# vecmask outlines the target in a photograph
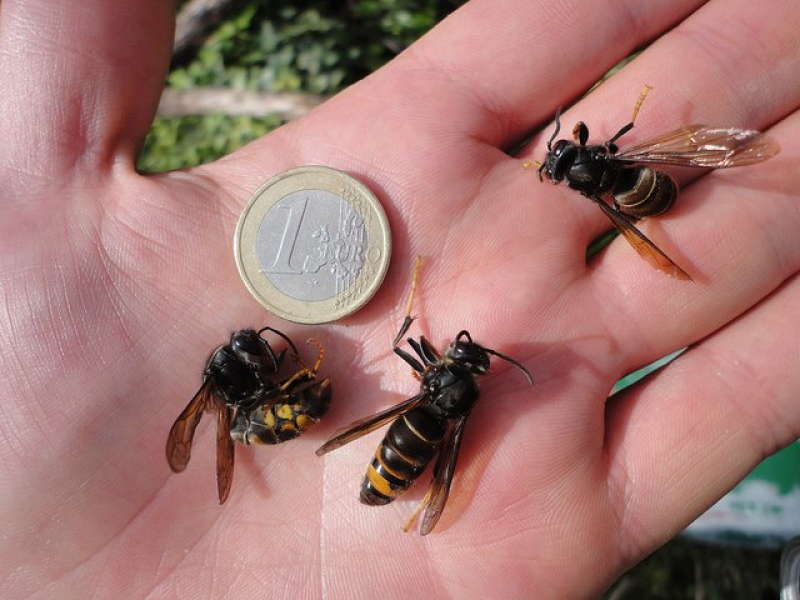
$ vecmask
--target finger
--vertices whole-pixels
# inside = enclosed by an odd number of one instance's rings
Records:
[[[794,116],[768,132],[782,144],[781,155],[765,163],[745,168],[713,172],[681,192],[676,206],[665,216],[642,224],[643,231],[695,278],[695,284],[684,284],[663,276],[639,258],[623,239],[616,240],[590,267],[592,276],[575,301],[593,303],[596,326],[612,339],[621,352],[612,356],[611,378],[700,339],[765,296],[798,268],[798,246],[795,233],[800,222],[795,198],[800,175],[791,165],[800,150],[795,140],[800,122],[800,117]],[[800,22],[800,9],[788,4],[785,11],[755,19],[775,32],[775,45],[756,52],[743,47],[730,11],[745,23],[756,15],[749,3],[708,5],[600,88],[579,107],[598,116],[621,85],[633,89],[660,65],[676,64],[691,65],[672,75],[668,71],[662,84],[650,94],[631,134],[650,137],[636,130],[652,117],[667,130],[682,122],[703,121],[754,127],[767,126],[800,104],[800,83],[793,74],[800,66],[800,56],[790,51],[796,27]],[[584,243],[609,226],[603,214],[570,190],[545,186],[541,194],[558,197],[552,202],[579,203],[593,215],[583,219]],[[607,139],[630,114],[630,102],[627,117],[603,126],[610,118],[597,116],[601,139]],[[669,97],[675,89],[685,100],[660,98],[659,89],[664,89]],[[713,54],[707,58],[690,60],[701,50]],[[691,21],[706,20],[711,31]],[[741,77],[743,84],[733,84],[733,77]],[[764,61],[778,66],[767,69]]]
[[[596,308],[597,323],[611,324],[602,328],[619,349],[609,370],[613,378],[705,337],[765,297],[800,269],[800,248],[796,233],[800,225],[796,191],[800,178],[789,165],[800,152],[800,117],[799,113],[769,131],[784,149],[779,157],[754,169],[714,174],[695,184],[680,197],[681,203],[667,219],[647,224],[650,237],[669,241],[662,248],[678,260],[694,276],[694,283],[678,282],[652,269],[620,240],[613,243],[592,269],[592,275],[583,290]]]
[[[174,3],[157,0],[109,3],[98,0],[75,2],[67,0],[4,0],[0,14],[0,83],[4,92],[0,110],[0,120],[17,128],[13,144],[0,144],[0,166],[10,170],[17,178],[28,177],[41,185],[42,178],[56,180],[63,186],[63,176],[78,165],[99,165],[109,168],[115,150],[124,153],[130,165],[137,148],[145,136],[155,112],[170,54],[174,22]]]
[[[800,65],[800,55],[793,50],[795,37],[792,30],[800,21],[800,9],[796,3],[784,2],[774,14],[763,15],[749,2],[710,3],[657,41],[629,65],[562,116],[563,127],[560,138],[568,138],[572,125],[579,120],[585,121],[590,128],[590,143],[602,143],[629,121],[637,95],[645,81],[655,86],[644,103],[634,129],[620,139],[621,148],[689,123],[700,122],[749,128],[766,128],[797,108],[800,84],[794,74]],[[580,199],[564,187],[533,186],[537,183],[531,175],[531,191],[538,203],[540,197],[570,206]],[[587,218],[580,241],[585,245],[609,227],[608,221],[596,210],[586,209]],[[547,128],[523,155],[525,160],[543,160],[546,151],[545,143],[552,133],[552,128]],[[745,41],[759,33],[750,28],[754,21],[768,29],[775,43],[757,48]],[[700,171],[687,169],[675,173],[682,185],[701,175]],[[624,247],[625,241],[621,240],[617,244]]]
[[[703,3],[691,0],[671,3],[643,2],[603,2],[580,5],[580,10],[566,2],[533,2],[481,0],[470,2],[436,29],[436,34],[423,38],[409,58],[397,65],[415,79],[422,67],[428,72],[425,85],[437,85],[442,89],[436,95],[443,102],[464,102],[469,104],[472,118],[457,124],[467,135],[485,140],[492,145],[502,145],[515,139],[533,125],[552,116],[555,106],[567,102],[596,82],[606,71],[636,48],[672,26]]]
[[[439,183],[453,188],[454,199],[474,193],[474,180],[486,171],[488,156],[495,162],[503,157],[494,147],[506,144],[553,114],[554,108],[592,85],[604,72],[640,44],[673,25],[702,2],[694,0],[667,3],[649,2],[594,3],[580,6],[580,12],[562,2],[511,0],[474,0],[466,4],[382,70],[311,113],[299,128],[285,128],[267,143],[255,143],[238,155],[246,162],[263,168],[246,182],[234,164],[221,164],[211,173],[251,190],[265,175],[295,163],[300,156],[310,163],[323,155],[329,164],[359,175],[369,174],[379,187],[404,191],[409,197],[419,197],[419,190],[411,184],[425,173],[424,186],[430,189]],[[464,138],[476,141],[474,152],[463,154]],[[346,123],[346,127],[329,128],[331,122]],[[270,151],[276,143],[283,149],[280,154]],[[438,169],[431,173],[430,164],[437,164]],[[385,166],[375,157],[386,157]],[[338,149],[331,157],[330,148]]]
[[[508,238],[524,243],[537,233],[558,231],[559,213],[548,213],[534,228],[536,206],[529,202],[531,178],[525,178],[525,186],[505,194],[503,188],[517,178],[518,162],[494,180],[488,171],[505,156],[490,144],[501,144],[527,130],[532,123],[552,114],[553,107],[595,82],[602,72],[640,43],[672,25],[699,2],[599,5],[582,5],[580,18],[542,19],[554,6],[550,3],[476,1],[465,6],[407,52],[384,69],[312,112],[308,117],[240,151],[232,159],[203,168],[204,176],[219,183],[233,195],[231,205],[239,205],[267,178],[280,170],[301,164],[326,164],[346,171],[366,181],[380,195],[395,230],[395,256],[404,262],[412,252],[405,249],[414,244],[414,252],[439,256],[441,272],[461,273],[464,264],[487,264],[493,260],[481,247],[508,254]],[[552,255],[554,259],[576,255],[571,246]],[[500,221],[474,218],[481,213],[498,215]],[[450,236],[442,237],[441,223],[447,223]],[[485,190],[491,190],[479,204],[473,201]],[[472,262],[463,257],[480,253]],[[555,67],[567,63],[562,71]]]
[[[796,316],[800,292],[800,278],[794,277],[765,301],[714,336],[692,348],[650,381],[611,401],[608,408],[606,454],[612,496],[616,505],[622,508],[619,547],[629,550],[629,561],[654,548],[680,530],[741,479],[763,458],[795,440],[800,432],[800,408],[797,402],[800,386],[795,350],[800,329]],[[669,524],[668,528],[648,526],[660,520]]]

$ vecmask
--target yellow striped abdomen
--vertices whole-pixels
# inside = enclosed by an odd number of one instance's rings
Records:
[[[408,488],[424,470],[439,448],[446,430],[446,421],[432,412],[429,407],[424,406],[415,409],[396,419],[390,427],[384,439],[379,446],[364,478],[360,496],[361,503],[371,505],[383,505],[389,503]]]

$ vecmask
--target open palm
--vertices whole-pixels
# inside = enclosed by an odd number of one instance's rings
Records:
[[[0,9],[0,113],[5,133],[0,150],[0,387],[0,581],[11,594],[222,597],[584,597],[598,593],[622,571],[674,535],[764,457],[800,435],[800,381],[796,361],[800,211],[798,7],[784,0],[767,15],[751,2],[583,3],[579,12],[553,1],[474,0],[388,66],[308,115],[225,159],[193,170],[154,176],[137,175],[133,162],[153,116],[169,56],[173,9],[158,0],[122,3],[5,0]],[[681,124],[698,121],[766,129],[782,146],[781,156],[756,167],[710,174],[687,186],[670,216],[649,224],[649,234],[694,277],[695,283],[676,281],[652,269],[620,239],[587,267],[583,248],[610,224],[592,204],[564,187],[545,186],[503,151],[572,100],[634,47],[662,35],[644,54],[562,117],[567,128],[581,118],[600,142],[624,125],[643,82],[655,85],[628,140],[643,139]],[[281,170],[305,164],[329,164],[363,180],[379,195],[390,218],[395,246],[391,270],[379,294],[358,314],[328,327],[300,327],[270,317],[249,297],[232,264],[233,227],[243,204],[259,184]],[[424,257],[411,335],[423,333],[442,348],[463,328],[479,342],[524,362],[537,381],[531,389],[517,370],[496,359],[468,425],[450,500],[436,531],[425,539],[399,529],[423,494],[428,475],[396,503],[376,510],[358,503],[358,486],[381,434],[372,434],[318,460],[313,450],[342,425],[407,398],[419,389],[407,365],[391,354],[415,253]],[[200,423],[189,468],[177,477],[168,470],[163,447],[169,427],[199,386],[204,360],[235,328],[274,325],[299,342],[313,335],[329,350],[319,374],[333,380],[333,406],[322,424],[295,442],[261,449],[239,448],[231,497],[221,508],[215,499],[213,418]],[[693,348],[643,386],[606,401],[617,377],[687,344]],[[532,144],[526,158],[541,158],[549,129]]]

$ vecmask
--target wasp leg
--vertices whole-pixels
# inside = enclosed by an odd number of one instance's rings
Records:
[[[412,276],[410,292],[406,304],[406,315],[400,328],[392,343],[392,347],[396,349],[401,339],[406,333],[415,319],[416,317],[411,316],[412,301],[415,294],[421,260],[421,257],[418,255],[415,260],[414,268]]]
[[[542,166],[541,162],[537,160],[533,160],[529,161],[526,161],[522,163],[523,168],[527,170],[533,168],[537,168],[535,169],[540,170]]]
[[[394,351],[398,356],[406,362],[418,373],[423,373],[424,369],[423,365],[415,358],[407,352],[399,347],[395,346]]]
[[[284,391],[288,388],[295,382],[302,377],[309,377],[309,379],[313,379],[313,374],[308,368],[304,367],[296,372],[288,379],[282,383],[279,387],[279,391]]]
[[[649,84],[645,84],[635,104],[630,122],[624,126],[609,140],[604,144],[608,147],[613,146],[616,141],[623,135],[632,129],[637,116],[646,97],[652,88]]]
[[[408,338],[407,342],[421,359],[425,365],[431,365],[441,361],[442,357],[427,339],[423,336],[420,337],[420,342],[418,342],[412,338]]]
[[[318,348],[318,356],[312,368],[308,368],[297,354],[290,355],[292,359],[300,368],[296,374],[288,381],[292,382],[302,375],[308,375],[312,380],[315,376],[325,355],[325,350],[323,344],[318,340],[314,338],[310,338],[306,340],[306,344],[313,345]]]
[[[430,500],[432,487],[431,489],[430,486],[425,495],[420,503],[414,511],[409,519],[403,527],[403,531],[407,533],[414,525],[423,509],[426,507]]]
[[[648,84],[644,84],[642,91],[641,91],[634,108],[631,119],[631,126],[635,122],[636,118],[641,107],[648,93],[652,90],[652,86]]]
[[[325,349],[322,343],[318,340],[314,338],[310,338],[306,340],[306,344],[316,346],[318,350],[318,356],[313,366],[310,370],[313,375],[315,375],[320,367],[321,363],[325,356]]]
[[[291,377],[282,383],[279,387],[280,391],[285,391],[287,389],[299,379],[306,376],[309,380],[314,380],[316,374],[325,355],[324,347],[320,341],[312,338],[311,338],[305,343],[316,345],[320,351],[312,369],[304,365],[299,358],[295,355],[292,356],[300,367]]]
[[[424,366],[414,357],[409,353],[398,347],[400,340],[407,332],[416,317],[411,316],[412,303],[415,293],[421,261],[421,257],[417,255],[414,266],[409,294],[406,304],[406,315],[400,328],[392,343],[393,351],[401,358],[410,365],[416,373],[424,373]],[[424,357],[412,342],[412,347],[424,361]]]

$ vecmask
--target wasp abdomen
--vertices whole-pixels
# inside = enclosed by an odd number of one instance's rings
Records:
[[[409,487],[423,471],[438,450],[446,431],[446,422],[434,415],[423,406],[409,412],[393,422],[384,439],[379,446],[365,476],[360,495],[361,502],[370,505],[384,505],[392,501]]]
[[[327,411],[330,403],[330,379],[315,382],[305,389],[293,391],[292,395],[286,398],[292,401],[260,406],[250,412],[239,410],[230,433],[234,440],[246,445],[261,444],[273,445],[294,439],[316,424]]]
[[[677,196],[678,190],[677,184],[667,173],[653,169],[643,167],[635,168],[621,169],[613,189],[614,198],[621,211],[636,218],[650,217],[659,215],[667,211],[673,204]]]

